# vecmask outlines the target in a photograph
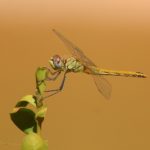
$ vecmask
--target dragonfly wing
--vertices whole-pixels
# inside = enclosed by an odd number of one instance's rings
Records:
[[[74,57],[80,61],[83,65],[90,69],[90,66],[96,66],[83,52],[80,48],[75,45],[60,33],[54,29],[53,30],[53,31],[65,45]],[[111,86],[107,80],[99,75],[92,75],[98,90],[105,98],[109,99],[109,98],[111,94],[111,90],[112,90]]]
[[[93,78],[96,86],[99,92],[107,99],[109,99],[111,95],[112,88],[110,83],[103,77],[95,75],[92,75]]]
[[[53,30],[53,31],[65,45],[74,57],[80,61],[82,63],[84,64],[82,65],[89,66],[95,66],[95,64],[88,58],[87,58],[81,49],[75,45],[60,33],[54,29]]]

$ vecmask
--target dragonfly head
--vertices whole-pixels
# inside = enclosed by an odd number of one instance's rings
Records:
[[[50,58],[49,63],[52,67],[52,68],[56,70],[61,69],[65,68],[64,67],[64,62],[62,58],[58,55],[54,55],[54,56]]]

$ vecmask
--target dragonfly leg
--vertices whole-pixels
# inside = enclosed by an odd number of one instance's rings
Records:
[[[46,79],[46,80],[51,81],[55,81],[58,77],[60,75],[61,71],[56,71],[54,74],[50,74],[54,76],[50,77],[48,76]],[[51,72],[50,71],[50,73],[51,73]]]
[[[59,88],[58,89],[48,90],[44,91],[47,92],[55,92],[49,95],[44,97],[44,99],[56,94],[61,91],[63,90],[61,89],[63,89],[66,77],[66,73],[65,72],[61,83]]]
[[[61,71],[60,70],[53,72],[49,69],[51,68],[43,67],[44,68],[49,72],[47,73],[49,73],[53,76],[51,77],[47,76],[46,80],[51,81],[52,81],[56,80],[59,75],[60,75]]]
[[[47,67],[42,67],[45,68],[47,71],[48,69],[48,72],[52,75],[54,75],[57,74],[55,73],[59,71],[54,71],[56,72],[51,71],[51,69]]]

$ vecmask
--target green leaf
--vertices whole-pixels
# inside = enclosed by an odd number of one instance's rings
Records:
[[[13,112],[11,113],[10,114],[11,119],[18,128],[27,134],[31,132],[37,132],[37,123],[35,119],[35,114],[32,110],[25,108],[15,108]]]
[[[21,150],[48,150],[48,143],[44,140],[43,140],[41,136],[35,133],[31,133],[27,135],[26,135],[24,139],[23,140],[21,147]]]
[[[41,95],[43,95],[45,90],[46,90],[46,85],[44,81],[39,84],[37,86],[38,93]]]
[[[47,110],[47,106],[43,106],[37,111],[36,116],[37,117],[43,117],[44,118],[46,114]]]
[[[25,96],[22,98],[21,99],[16,105],[15,107],[25,107],[29,104],[30,104],[35,107],[36,107],[36,98],[32,95],[28,95],[26,96]]]
[[[38,123],[38,125],[41,129],[42,123],[43,122],[47,111],[47,107],[46,106],[42,106],[37,112],[36,115],[36,119]]]
[[[43,67],[39,67],[36,72],[36,84],[37,92],[41,95],[43,95],[45,90],[46,90],[46,85],[45,81],[47,77],[48,71],[47,73],[47,69]]]
[[[43,67],[39,67],[36,71],[36,80],[39,81],[44,81],[46,79],[47,75],[47,69],[46,69]]]

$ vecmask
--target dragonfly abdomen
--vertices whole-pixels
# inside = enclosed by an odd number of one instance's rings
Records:
[[[144,74],[140,72],[125,71],[118,71],[114,70],[100,69],[96,67],[92,67],[92,70],[93,74],[98,75],[105,75],[116,76],[131,77],[145,78],[148,77]]]

